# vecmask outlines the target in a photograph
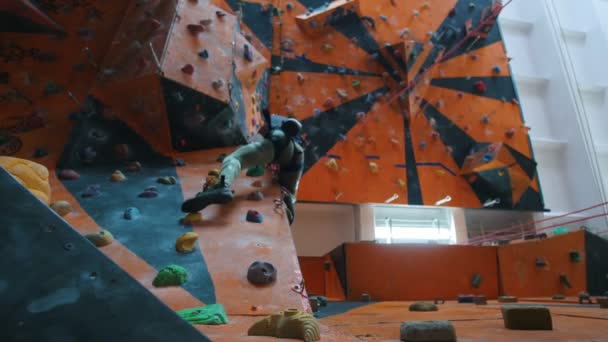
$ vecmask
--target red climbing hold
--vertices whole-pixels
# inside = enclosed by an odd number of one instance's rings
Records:
[[[513,138],[515,134],[515,129],[513,128],[509,128],[511,129],[507,130],[505,134],[507,138]]]
[[[194,72],[194,67],[190,64],[186,64],[186,65],[182,67],[181,71],[184,73],[188,75],[192,75]]]
[[[482,94],[486,92],[487,91],[487,87],[485,83],[482,81],[478,81],[474,83],[474,88],[478,93],[482,93]]]
[[[194,24],[191,24],[187,25],[187,28],[191,34],[196,36],[197,35],[205,30],[203,26],[201,25]]]
[[[326,107],[332,107],[334,104],[334,100],[330,97],[329,97],[324,101],[323,106]]]

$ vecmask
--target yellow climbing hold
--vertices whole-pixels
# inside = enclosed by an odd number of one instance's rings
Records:
[[[193,232],[189,232],[182,235],[176,240],[176,244],[175,247],[178,252],[183,253],[189,253],[194,251],[198,237],[198,234],[197,234]]]
[[[336,159],[332,158],[330,158],[325,164],[330,170],[335,171],[339,171],[339,166]]]
[[[435,171],[437,175],[442,176],[446,174],[447,173],[443,170],[437,170]]]
[[[198,212],[194,213],[190,213],[180,220],[184,224],[193,224],[198,222],[202,220],[203,218],[202,214]]]
[[[344,100],[348,98],[348,92],[344,89],[339,88],[339,89],[336,90],[337,94],[340,99]]]
[[[49,182],[49,172],[47,168],[40,164],[28,160],[17,158],[4,156],[0,156],[0,167],[2,167],[12,175],[15,179],[29,190],[33,194],[42,201],[48,205],[50,202],[51,194],[51,190]]]
[[[211,169],[208,173],[209,176],[219,177],[220,175],[220,171],[217,169]]]
[[[398,184],[401,189],[402,187],[402,189],[406,187],[406,182],[404,180],[400,179],[397,180],[397,184]]]
[[[369,162],[369,168],[371,173],[374,174],[378,174],[379,172],[379,166],[374,162]]]
[[[286,310],[272,314],[253,324],[248,331],[248,336],[268,336],[280,338],[290,338],[299,339],[308,342],[320,341],[320,327],[318,322],[311,314],[295,309],[288,309]]]
[[[324,43],[323,45],[322,43],[321,49],[323,52],[328,53],[332,51],[334,47],[332,44],[328,43]]]
[[[85,237],[96,246],[99,247],[103,247],[108,245],[112,243],[114,239],[113,235],[108,231],[106,230],[102,230],[98,232],[91,234],[86,234]]]
[[[114,182],[122,182],[126,180],[126,176],[119,170],[117,170],[113,172],[110,178],[111,181]]]

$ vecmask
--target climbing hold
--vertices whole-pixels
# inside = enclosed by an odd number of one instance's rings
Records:
[[[35,149],[33,155],[34,158],[40,158],[44,157],[48,155],[48,150],[42,147],[39,147]]]
[[[247,196],[247,200],[254,201],[262,201],[264,198],[264,194],[260,191],[254,191]]]
[[[256,166],[249,168],[246,174],[249,177],[260,177],[264,175],[265,170],[263,166],[256,165]]]
[[[202,221],[203,217],[201,213],[199,212],[195,212],[197,213],[190,213],[181,219],[180,218],[180,223],[185,225],[189,225]]]
[[[103,247],[108,245],[112,243],[114,239],[112,234],[108,231],[102,229],[102,230],[96,233],[88,234],[85,235],[85,239],[86,238],[97,247]]]
[[[146,188],[143,192],[138,195],[138,197],[143,198],[154,198],[158,196],[159,195],[158,192],[157,188],[153,186]]]
[[[115,170],[112,174],[110,178],[110,181],[115,182],[122,182],[126,180],[127,179],[125,175],[119,170]]]
[[[262,261],[255,261],[249,266],[247,274],[247,278],[249,282],[255,285],[267,285],[272,283],[276,281],[277,277],[277,271],[275,267],[271,263]]]
[[[176,241],[175,247],[177,252],[182,253],[190,253],[194,251],[196,246],[196,242],[198,238],[198,234],[193,232],[189,232],[179,236],[177,240]]]
[[[528,306],[524,307],[516,306],[502,306],[502,312],[505,328],[512,330],[552,330],[552,320],[550,312],[548,308],[541,306]]]
[[[479,288],[483,280],[482,275],[478,273],[474,275],[471,281],[471,286],[474,288]]]
[[[474,296],[473,300],[474,304],[479,305],[487,305],[487,297],[482,295],[478,295],[480,296]]]
[[[61,86],[56,83],[52,81],[48,81],[50,82],[47,82],[44,88],[43,93],[45,96],[49,96],[54,95],[60,93],[63,89]]]
[[[186,269],[180,266],[176,265],[169,265],[161,269],[153,281],[153,285],[156,287],[177,286],[184,284],[188,278],[188,274]]]
[[[429,37],[434,37],[435,33],[436,32],[430,31],[428,31],[427,34]]]
[[[366,118],[366,113],[364,112],[359,112],[356,114],[356,118],[359,122],[360,121]]]
[[[209,18],[201,20],[200,20],[199,24],[205,27],[211,25],[213,21],[213,19]]]
[[[187,28],[191,35],[197,36],[200,33],[205,31],[205,29],[202,25],[194,24],[189,24],[188,23]]]
[[[434,303],[435,305],[440,304],[445,304],[445,299],[441,298],[436,298],[435,300],[434,298]]]
[[[431,133],[431,139],[436,140],[438,140],[440,138],[440,134],[438,132],[434,131],[432,132]]]
[[[353,80],[352,83],[352,87],[356,89],[360,88],[361,82],[358,80]]]
[[[328,168],[331,170],[336,172],[339,171],[339,167],[340,168],[336,159],[332,158],[330,158],[325,164],[327,168]]]
[[[485,153],[482,157],[483,161],[485,162],[489,162],[494,159],[494,155],[490,153]]]
[[[509,129],[505,132],[505,136],[508,138],[513,138],[516,132],[515,128],[511,128]]]
[[[581,261],[581,257],[579,251],[573,250],[575,251],[570,251],[569,254],[570,261],[573,262],[577,263]]]
[[[457,97],[460,99],[464,98],[464,92],[460,91],[458,92],[457,93]]]
[[[243,57],[248,61],[253,61],[253,53],[249,46],[250,45],[245,44],[244,47],[243,53]]]
[[[329,97],[324,101],[323,106],[326,107],[332,107],[334,104],[334,100],[330,97]]]
[[[58,174],[58,178],[62,180],[76,180],[80,178],[80,176],[75,170],[69,169],[63,169],[65,170],[61,170]]]
[[[360,301],[363,302],[370,302],[371,300],[371,296],[368,294],[366,293],[365,293],[361,294],[361,296]]]
[[[339,88],[339,89],[336,90],[338,97],[342,100],[344,100],[348,98],[348,92],[344,89]]]
[[[228,318],[224,306],[221,304],[208,304],[202,307],[190,308],[182,310],[176,311],[177,315],[178,315],[183,319],[192,324],[213,325],[220,325],[228,323]]]
[[[401,179],[397,179],[397,183],[400,188],[404,189],[406,187],[406,183],[405,181]]]
[[[318,118],[321,114],[323,112],[319,109],[315,108],[314,110],[313,108],[313,116],[314,118]]]
[[[474,297],[476,296],[467,294],[468,295],[458,295],[457,300],[458,303],[473,303],[474,301]]]
[[[140,212],[137,208],[133,207],[130,207],[126,209],[123,215],[123,218],[127,220],[135,220],[140,217]]]
[[[286,9],[288,10],[292,10],[294,7],[293,3],[289,2],[286,4]]]
[[[368,165],[371,173],[374,174],[378,174],[379,172],[379,166],[374,162],[369,162]]]
[[[182,72],[188,75],[192,75],[194,72],[194,67],[190,64],[185,64],[181,69]]]
[[[59,215],[63,217],[64,216],[68,214],[72,211],[72,207],[70,203],[66,201],[58,201],[51,204],[50,207],[53,210]]]
[[[559,294],[552,296],[552,299],[555,300],[565,300],[566,298],[566,296],[561,294]]]
[[[414,17],[419,17],[420,13],[418,10],[414,9],[412,13]]]
[[[411,304],[409,307],[409,311],[416,312],[418,312],[439,311],[436,305],[432,303],[428,302],[418,302]]]
[[[173,185],[177,184],[177,179],[173,176],[164,176],[166,177],[161,177],[157,178],[157,183],[159,183],[165,185]]]
[[[478,81],[476,82],[475,82],[473,86],[474,86],[475,91],[482,94],[486,92],[487,91],[487,87],[485,83],[482,81]]]
[[[476,8],[476,4],[474,2],[470,2],[468,5],[469,10],[474,10]]]
[[[220,11],[216,11],[215,13],[217,17],[221,19],[222,18],[226,16],[226,14]]]
[[[222,88],[224,84],[224,81],[221,79],[219,79],[212,82],[212,87],[216,90],[218,90]]]
[[[128,164],[126,168],[128,172],[136,172],[140,171],[142,166],[141,165],[139,162],[135,161],[133,161]]]
[[[579,304],[584,304],[584,302],[587,302],[587,304],[592,304],[592,300],[588,292],[581,292],[578,294]]]
[[[494,66],[492,69],[493,73],[498,74],[502,73],[501,72],[501,70],[500,66]]]
[[[347,69],[345,67],[341,66],[338,69],[338,74],[343,75],[345,75],[347,71]]]
[[[227,155],[228,154],[223,153],[221,154],[217,157],[216,162],[221,163],[223,162]]]
[[[209,54],[207,50],[203,50],[198,53],[198,56],[205,60],[209,58]]]
[[[297,80],[299,84],[303,84],[305,79],[303,74],[301,73],[297,73]]]
[[[257,211],[253,210],[248,210],[246,217],[246,219],[248,222],[257,223],[262,223],[264,218],[263,219],[263,215]]]
[[[96,197],[100,195],[101,194],[99,185],[90,185],[88,186],[87,186],[81,195],[81,197],[85,198]]]
[[[430,4],[429,1],[425,1],[422,6],[423,9],[428,9],[430,8]]]
[[[535,263],[536,266],[539,267],[543,267],[547,266],[547,262],[542,258],[536,258]]]
[[[438,107],[439,108],[444,106],[444,101],[442,100],[438,100],[436,103],[436,107]]]
[[[331,52],[334,48],[335,47],[331,44],[329,43],[325,43],[321,45],[321,50],[326,53],[327,53]]]
[[[440,321],[437,320],[433,321],[410,321],[402,323],[400,330],[400,341],[417,341],[421,342],[428,341],[443,341],[447,342],[456,341],[457,339],[454,327],[450,321]]]
[[[402,30],[400,34],[401,39],[402,38],[410,33],[410,29],[409,28],[406,28],[402,29]]]
[[[320,341],[320,327],[318,322],[311,314],[295,309],[287,309],[287,310],[274,313],[253,324],[248,330],[248,336],[268,336],[280,338],[293,338],[303,340],[306,342]]]
[[[187,165],[186,163],[183,159],[179,159],[179,158],[174,160],[173,165],[177,167],[183,167]]]
[[[518,298],[513,296],[499,296],[498,298],[498,302],[501,303],[514,303],[518,302]]]
[[[384,15],[380,15],[379,18],[384,21],[386,21],[389,19]]]
[[[481,119],[481,122],[484,124],[488,124],[490,123],[490,119],[489,115],[483,115]]]
[[[420,141],[419,145],[419,149],[423,151],[423,149],[424,151],[427,145],[427,142],[425,140],[421,140],[423,141]]]

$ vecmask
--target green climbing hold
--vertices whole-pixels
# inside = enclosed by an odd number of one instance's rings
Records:
[[[352,86],[355,88],[359,88],[361,84],[362,83],[358,80],[353,80],[352,82]]]
[[[221,304],[211,304],[203,307],[199,307],[186,309],[178,311],[177,310],[177,314],[183,319],[187,321],[192,324],[217,325],[226,324],[228,323],[228,318],[224,306]]]
[[[247,171],[246,175],[250,177],[260,177],[264,175],[264,168],[261,166],[254,166]]]
[[[175,265],[170,265],[161,269],[153,281],[153,286],[157,287],[176,286],[181,285],[187,281],[188,275],[187,270],[181,266]]]

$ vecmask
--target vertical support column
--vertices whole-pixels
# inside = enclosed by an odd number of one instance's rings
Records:
[[[452,208],[452,224],[454,229],[453,231],[455,235],[456,244],[468,244],[468,232],[466,218],[464,209],[460,208]]]
[[[354,210],[355,216],[355,235],[356,241],[375,241],[375,229],[374,214],[373,205],[369,204],[362,204],[360,205],[356,205]]]

